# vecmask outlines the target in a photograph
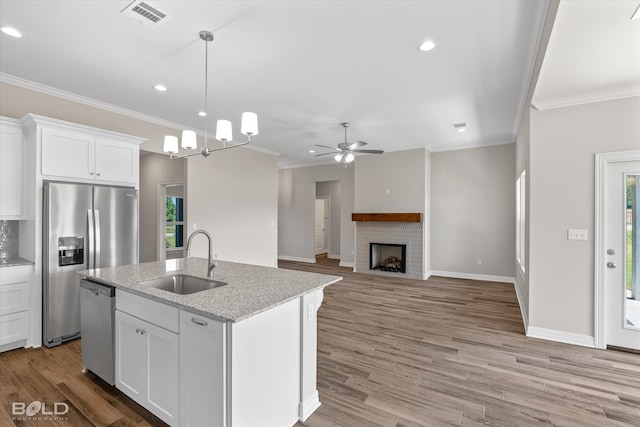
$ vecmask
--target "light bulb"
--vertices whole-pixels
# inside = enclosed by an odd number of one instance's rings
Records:
[[[342,153],[338,153],[334,158],[337,162],[341,162],[343,160],[344,156],[344,154]]]
[[[355,157],[353,153],[350,152],[346,154],[345,159],[345,163],[350,163],[354,161]]]

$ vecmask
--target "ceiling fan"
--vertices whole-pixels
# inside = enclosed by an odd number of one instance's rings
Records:
[[[348,122],[339,123],[344,127],[345,135],[345,141],[338,144],[337,147],[332,147],[324,145],[320,145],[316,144],[315,146],[319,147],[328,148],[334,150],[333,152],[324,153],[315,155],[315,157],[333,154],[337,151],[334,158],[338,162],[343,162],[345,165],[352,162],[355,158],[354,153],[383,154],[384,150],[365,150],[360,148],[368,144],[363,141],[358,141],[354,143],[349,143],[347,139],[347,129],[351,123]]]

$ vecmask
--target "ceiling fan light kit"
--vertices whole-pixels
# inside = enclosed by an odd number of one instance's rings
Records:
[[[339,125],[343,126],[345,134],[345,140],[337,145],[337,147],[332,147],[324,145],[314,145],[319,147],[328,148],[339,152],[333,157],[338,163],[342,162],[346,165],[353,162],[355,159],[355,153],[384,154],[384,150],[364,150],[360,148],[368,144],[363,141],[358,141],[354,143],[349,143],[347,139],[347,129],[351,123],[348,122],[343,122]],[[332,154],[335,152],[329,152],[327,153],[318,154],[314,156],[316,157]],[[314,152],[312,149],[310,152]]]
[[[204,157],[208,157],[212,152],[246,145],[250,143],[251,136],[258,134],[258,123],[257,114],[252,112],[245,112],[242,114],[241,129],[241,133],[247,137],[247,141],[233,144],[227,144],[233,140],[232,123],[227,120],[218,120],[216,128],[216,139],[222,142],[222,146],[218,148],[208,148],[208,117],[207,110],[208,88],[208,43],[213,41],[214,37],[211,32],[203,30],[199,34],[200,38],[205,42],[205,65],[204,110],[198,114],[205,118],[205,123],[204,146],[200,151],[180,156],[174,156],[179,152],[177,136],[166,135],[164,139],[163,151],[169,154],[171,159],[179,159],[189,157],[200,154]],[[196,132],[192,130],[183,130],[182,135],[181,147],[187,150],[195,150],[197,147],[197,139]]]

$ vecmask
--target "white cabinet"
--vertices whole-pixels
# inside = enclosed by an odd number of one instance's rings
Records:
[[[116,294],[116,331],[115,335],[116,367],[116,387],[168,424],[178,426],[179,418],[179,349],[178,324],[179,312],[177,308],[118,290]]]
[[[32,266],[27,265],[23,266],[5,267],[0,268],[0,351],[3,351],[25,346],[28,337],[29,325],[29,314],[30,286]]]
[[[194,427],[203,426],[216,427],[225,425],[225,391],[226,387],[225,362],[225,324],[181,309],[180,314],[180,410],[180,427]]]
[[[22,213],[22,197],[23,179],[22,175],[23,171],[22,164],[22,132],[21,127],[18,122],[7,118],[0,118],[0,220],[9,219],[19,219]]]
[[[63,128],[51,127],[42,129],[42,144],[41,153],[42,157],[41,172],[42,176],[125,183],[130,184],[137,184],[139,171],[139,148],[138,144],[122,141],[115,138],[101,137],[93,133]]]

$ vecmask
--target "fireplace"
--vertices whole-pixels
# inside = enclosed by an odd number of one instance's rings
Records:
[[[375,243],[371,242],[369,254],[370,256],[370,270],[374,270],[399,273],[406,273],[406,249],[407,245],[403,244]]]

